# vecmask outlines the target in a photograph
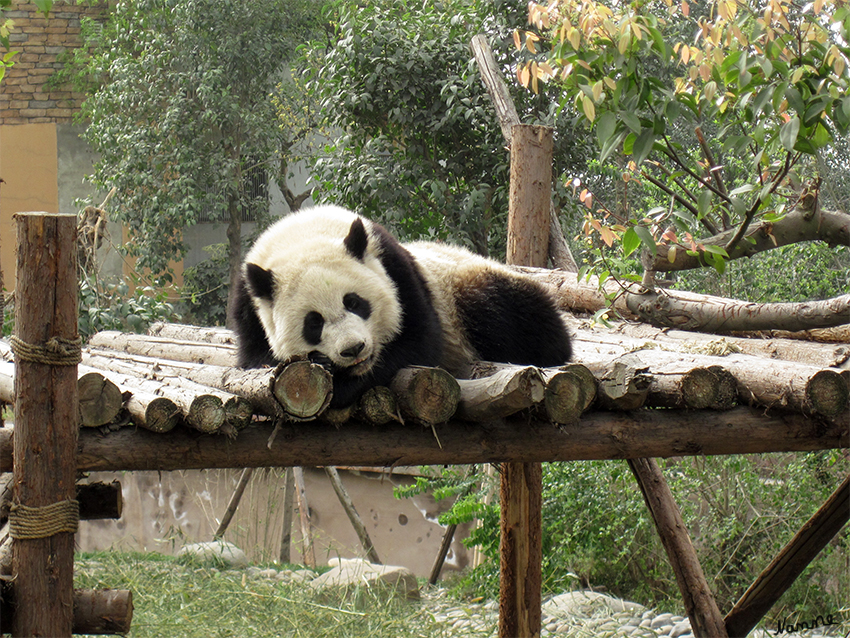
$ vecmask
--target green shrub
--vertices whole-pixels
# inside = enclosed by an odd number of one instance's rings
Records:
[[[85,278],[80,282],[79,305],[79,332],[84,339],[101,330],[116,330],[139,333],[144,332],[155,321],[178,321],[179,317],[162,289],[156,290],[149,286],[137,286],[132,293],[128,282],[111,283],[99,288],[91,278]]]
[[[226,244],[215,244],[202,248],[210,257],[184,270],[184,284],[182,292],[187,315],[192,323],[208,326],[220,326],[225,324],[228,292],[229,272],[228,249]]]

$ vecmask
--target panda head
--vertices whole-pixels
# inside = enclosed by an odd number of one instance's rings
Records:
[[[245,280],[272,351],[277,359],[283,361],[302,355],[329,366],[335,371],[344,369],[355,375],[367,374],[379,359],[383,347],[397,335],[400,329],[402,312],[395,287],[378,258],[378,252],[361,219],[354,217],[345,236],[329,234],[326,225],[317,230],[308,223],[300,225],[284,224],[280,228],[273,227],[260,238],[246,260]]]

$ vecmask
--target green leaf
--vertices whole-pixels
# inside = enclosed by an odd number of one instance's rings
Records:
[[[632,154],[635,163],[639,165],[644,161],[651,151],[656,137],[653,128],[647,128],[642,131],[635,141]]]
[[[655,240],[648,228],[644,226],[635,226],[634,230],[644,245],[650,252],[654,258],[657,254],[657,249]]]
[[[698,197],[697,206],[698,213],[700,218],[704,217],[710,210],[713,193],[708,189],[704,189]]]
[[[628,257],[630,255],[637,249],[641,242],[641,240],[634,227],[630,227],[625,232],[622,239],[623,251],[624,257]]]
[[[33,1],[37,8],[39,12],[46,14],[49,12],[53,4],[53,0],[33,0]]]
[[[795,145],[797,141],[801,123],[799,117],[795,116],[783,125],[780,129],[779,135],[780,141],[783,147],[790,152],[794,150]]]
[[[642,128],[640,120],[636,114],[632,112],[620,112],[620,118],[633,133],[639,134]]]
[[[606,142],[611,139],[615,132],[616,128],[616,116],[608,110],[599,117],[596,123],[596,129],[597,139],[601,147],[605,146]]]

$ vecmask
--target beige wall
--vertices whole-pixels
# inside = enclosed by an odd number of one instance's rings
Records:
[[[37,211],[58,213],[58,170],[56,125],[52,123],[6,125],[0,126],[0,177],[6,182],[0,185],[0,265],[3,271],[5,289],[14,290],[15,270],[15,249],[16,239],[13,215],[18,212]]]

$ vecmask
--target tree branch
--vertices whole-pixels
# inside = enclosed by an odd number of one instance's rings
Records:
[[[819,210],[813,216],[812,211],[798,208],[781,219],[774,222],[763,221],[750,229],[746,236],[747,241],[740,241],[728,254],[731,260],[742,258],[779,247],[805,241],[823,241],[831,246],[842,245],[850,245],[850,215],[840,212]],[[661,272],[679,271],[703,267],[707,264],[703,257],[704,250],[691,255],[680,246],[676,252],[675,257],[671,262],[669,253],[671,246],[659,243],[652,269]],[[731,229],[699,242],[704,246],[727,246],[730,242],[730,237],[741,230]]]

